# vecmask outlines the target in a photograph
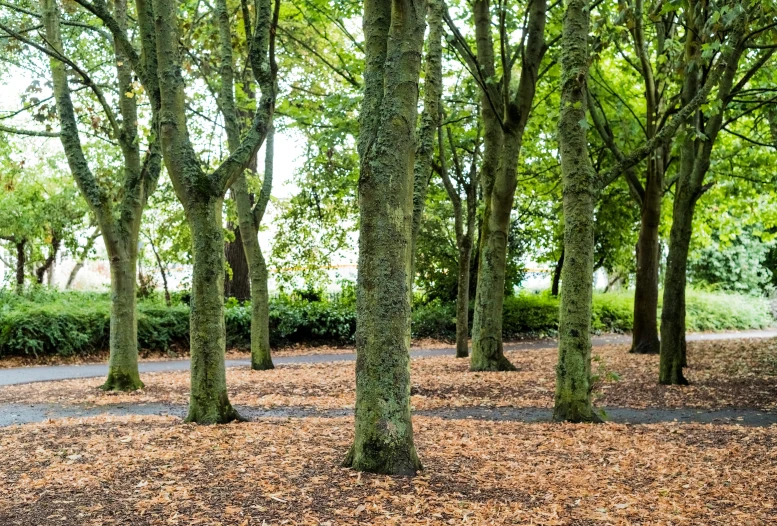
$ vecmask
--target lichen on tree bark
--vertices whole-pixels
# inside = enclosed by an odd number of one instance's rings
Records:
[[[355,437],[343,465],[362,471],[400,475],[414,475],[421,467],[414,443],[410,409],[410,380],[409,357],[410,331],[410,283],[413,203],[413,178],[419,78],[425,26],[426,2],[422,0],[396,0],[392,2],[365,0],[363,23],[365,38],[366,66],[359,141],[360,167],[359,189],[360,225],[357,292]]]

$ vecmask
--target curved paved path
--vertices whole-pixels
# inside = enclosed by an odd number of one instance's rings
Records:
[[[183,419],[187,411],[187,405],[156,403],[95,405],[83,404],[70,405],[49,403],[37,404],[7,403],[0,405],[0,428],[13,425],[20,425],[64,418],[86,418],[98,416],[173,416]],[[630,408],[608,407],[606,411],[608,422],[624,424],[650,424],[666,422],[753,426],[764,427],[777,424],[777,413],[744,408],[699,409],[695,408]],[[414,416],[435,417],[450,420],[512,421],[530,423],[551,422],[552,410],[548,408],[511,408],[464,407],[413,411]],[[353,416],[353,409],[341,409],[319,410],[303,407],[277,407],[270,409],[248,406],[235,406],[239,413],[252,421],[268,418],[333,418]]]
[[[0,386],[71,379],[99,377],[107,375],[107,364],[86,364],[84,365],[68,365],[38,366],[0,369]],[[777,330],[751,331],[715,333],[694,333],[686,335],[688,341],[724,340],[777,337]],[[335,354],[304,355],[273,358],[275,365],[321,363],[339,361],[355,361],[356,356],[352,353]],[[140,373],[178,371],[189,370],[189,359],[185,360],[157,361],[144,361],[139,364]],[[558,343],[556,339],[544,339],[507,343],[504,350],[529,350],[555,347]],[[605,335],[592,337],[593,347],[617,344],[630,344],[631,335]],[[411,349],[411,358],[451,355],[456,351],[453,347],[440,349]],[[226,360],[226,367],[250,366],[250,360]]]

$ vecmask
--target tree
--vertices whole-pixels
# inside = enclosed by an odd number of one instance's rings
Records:
[[[590,6],[588,0],[569,0],[563,24],[561,60],[561,108],[558,133],[563,179],[563,202],[565,223],[564,236],[564,258],[561,281],[562,288],[559,327],[559,357],[556,372],[556,389],[553,419],[563,421],[584,422],[600,420],[591,407],[590,380],[590,328],[592,312],[592,287],[594,256],[594,207],[597,196],[596,175],[588,154],[586,111],[587,107],[586,96],[589,61],[588,40]]]
[[[618,10],[618,18],[624,21],[627,31],[612,30],[602,23],[603,30],[597,41],[597,49],[609,44],[616,49],[627,69],[623,90],[613,86],[613,70],[620,72],[608,61],[608,74],[604,75],[596,68],[597,75],[593,79],[597,87],[597,94],[590,88],[588,92],[591,115],[598,134],[617,160],[623,159],[622,149],[616,141],[627,142],[635,136],[650,140],[662,129],[670,115],[676,111],[679,97],[672,95],[673,75],[683,57],[677,51],[676,39],[681,23],[675,10],[663,8],[661,2],[650,2],[647,7],[643,0],[626,1],[625,10]],[[670,149],[658,146],[647,159],[643,184],[633,168],[624,172],[625,180],[640,211],[640,226],[636,252],[636,269],[634,311],[631,352],[645,354],[657,354],[660,348],[657,319],[659,276],[659,233],[662,198],[665,192],[665,174],[672,160]],[[629,90],[633,84],[631,72],[636,72],[639,81],[644,87],[644,117],[638,115],[628,103],[628,96],[618,92]],[[602,100],[606,97],[619,112],[633,117],[633,122],[625,122],[617,116],[618,121],[614,126],[607,116]],[[631,47],[631,55],[627,54],[624,44]]]
[[[697,85],[691,96],[685,99],[685,104],[659,132],[629,154],[622,156],[614,166],[598,176],[591,163],[588,152],[586,112],[588,108],[586,94],[589,64],[588,35],[590,7],[586,0],[571,0],[567,5],[562,40],[561,113],[558,132],[564,182],[564,263],[562,271],[562,287],[559,334],[559,358],[556,370],[556,390],[553,419],[576,422],[601,420],[593,410],[591,402],[591,352],[590,329],[591,320],[594,241],[594,205],[601,191],[624,172],[637,164],[659,147],[665,147],[683,123],[700,108],[731,62],[727,57],[714,64],[704,85]]]
[[[272,125],[272,114],[269,114],[267,123],[265,172],[262,187],[254,204],[245,173],[240,173],[232,185],[232,192],[237,210],[237,220],[243,254],[248,266],[252,310],[251,327],[251,367],[255,370],[267,370],[273,368],[269,338],[269,302],[267,266],[258,241],[259,228],[268,204],[272,187],[274,151],[274,129]],[[235,100],[234,87],[235,74],[230,19],[225,0],[220,0],[216,5],[215,17],[219,35],[221,62],[219,70],[221,88],[218,97],[220,109],[224,119],[228,145],[231,152],[235,152],[240,146],[241,119],[241,113]],[[262,93],[274,99],[277,91],[276,80],[278,67],[275,61],[275,40],[273,36],[268,43],[269,71],[257,77]],[[245,35],[251,35],[250,12],[244,2],[242,12]],[[272,28],[277,28],[280,4],[277,0],[270,24]],[[245,89],[250,83],[242,82],[248,99],[254,100],[254,91]]]
[[[476,42],[476,54],[472,51],[450,16],[446,14],[446,21],[453,35],[452,43],[481,88],[481,108],[484,130],[484,146],[481,183],[485,208],[480,243],[478,277],[472,335],[473,344],[470,366],[471,371],[514,370],[514,366],[504,357],[502,339],[502,316],[507,248],[510,220],[517,183],[517,169],[523,135],[532,108],[541,62],[548,48],[544,37],[547,1],[533,0],[529,2],[520,45],[514,47],[510,45],[509,11],[506,5],[499,4],[499,23],[501,79],[497,77],[497,65],[492,32],[492,18],[489,0],[475,0],[473,8]],[[521,58],[521,71],[517,89],[512,86],[513,69],[517,59]]]
[[[745,55],[749,40],[763,31],[755,30],[748,33],[747,29],[763,9],[759,4],[747,8],[739,3],[720,6],[689,2],[685,18],[687,31],[684,52],[687,66],[682,89],[683,102],[691,99],[709,74],[706,64],[717,47],[721,48],[725,66],[714,102],[700,111],[695,112],[681,139],[680,152],[666,270],[661,323],[661,351],[659,380],[660,384],[683,385],[688,383],[681,370],[686,365],[685,348],[685,291],[689,249],[692,233],[694,211],[699,198],[713,185],[704,181],[710,167],[712,151],[718,135],[723,127],[726,110],[732,99],[746,86],[749,79],[771,58],[776,49],[766,49],[750,60],[746,71],[735,84],[741,60]],[[726,45],[713,46],[714,38],[721,34],[727,37]],[[714,30],[714,37],[707,36]]]
[[[480,126],[478,125],[470,156],[469,169],[465,168],[458,153],[450,126],[445,128],[445,138],[441,127],[438,134],[440,166],[439,172],[447,193],[453,206],[455,233],[458,263],[457,276],[456,317],[456,358],[468,358],[470,273],[475,232],[478,200],[477,195],[477,174],[480,151]],[[447,166],[445,144],[446,137],[449,144],[453,160],[454,178],[450,176]]]
[[[225,340],[223,293],[224,265],[224,236],[222,227],[223,201],[225,193],[241,175],[262,144],[271,125],[275,98],[271,64],[273,8],[271,0],[258,2],[248,60],[255,78],[263,90],[253,120],[241,141],[214,171],[208,172],[197,157],[188,132],[182,62],[178,42],[178,20],[175,0],[154,0],[153,5],[153,18],[140,23],[153,25],[153,35],[159,68],[160,117],[159,128],[165,164],[178,196],[186,211],[193,242],[193,264],[191,318],[191,396],[187,421],[208,424],[228,422],[240,418],[229,402],[227,395],[224,358]],[[220,34],[220,60],[224,71],[232,68],[231,41],[223,41],[228,35]],[[222,78],[224,92],[234,90],[229,78]],[[225,0],[219,0],[216,10],[222,13],[226,10]]]
[[[409,351],[412,224],[413,206],[413,172],[420,69],[425,27],[426,2],[422,0],[395,0],[391,2],[365,0],[363,18],[366,64],[364,72],[364,95],[360,119],[361,125],[358,146],[360,161],[359,194],[360,217],[359,258],[357,286],[356,383],[355,438],[343,464],[357,470],[398,475],[414,475],[421,465],[415,449],[410,411]]]
[[[137,325],[135,307],[135,289],[138,237],[141,215],[148,197],[154,190],[161,168],[161,153],[155,137],[149,137],[145,147],[139,132],[138,105],[132,75],[132,67],[121,46],[80,48],[83,42],[73,35],[91,28],[103,39],[106,35],[93,26],[63,19],[56,0],[41,0],[41,16],[21,6],[13,7],[20,16],[35,16],[42,24],[46,36],[38,41],[4,24],[0,28],[9,36],[48,57],[59,126],[59,132],[38,132],[34,134],[60,138],[72,174],[99,224],[109,257],[111,272],[111,313],[109,375],[102,388],[108,390],[134,390],[142,387],[137,368]],[[76,90],[91,96],[85,103],[91,118],[92,131],[104,132],[118,143],[121,161],[120,191],[96,177],[86,155],[79,128],[79,115],[72,99]],[[109,63],[115,68],[115,78],[106,81],[117,94],[118,115],[106,96],[103,82],[95,81],[93,76],[107,74],[92,63]],[[117,0],[115,6],[117,27],[127,30],[127,7],[123,0]],[[110,57],[99,55],[103,48],[110,50]],[[83,86],[71,89],[71,78]],[[147,56],[145,67],[153,67]]]

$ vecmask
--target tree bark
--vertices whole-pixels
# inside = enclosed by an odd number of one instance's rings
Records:
[[[22,294],[24,287],[25,274],[26,254],[25,250],[27,243],[25,239],[15,244],[17,256],[16,259],[16,289],[18,294]]]
[[[271,192],[274,170],[274,137],[275,131],[272,126],[268,131],[266,141],[264,182],[256,204],[252,207],[245,177],[241,176],[233,187],[238,213],[239,227],[243,235],[242,240],[251,279],[251,303],[252,307],[251,330],[251,366],[253,370],[269,370],[275,368],[272,360],[269,333],[269,305],[268,272],[265,260],[258,239],[258,229],[264,214]]]
[[[135,98],[122,96],[117,99],[121,121],[114,114],[98,86],[90,86],[100,102],[107,120],[112,127],[123,158],[123,185],[120,199],[116,203],[114,198],[92,173],[81,145],[75,109],[70,94],[68,70],[58,56],[64,53],[60,24],[60,14],[56,0],[42,0],[42,18],[48,44],[56,54],[50,55],[49,61],[62,145],[72,174],[81,192],[95,216],[111,262],[112,294],[109,375],[102,389],[119,390],[133,390],[143,386],[138,376],[135,301],[135,289],[137,249],[141,216],[149,195],[155,190],[161,168],[161,154],[156,137],[149,143],[145,159],[141,159],[138,125],[137,102]],[[133,71],[139,75],[156,74],[156,63],[147,52],[133,66],[130,62],[129,49],[125,49],[121,43],[122,39],[127,40],[127,8],[125,0],[115,0],[114,17],[106,10],[96,14],[108,22],[113,34],[117,92],[123,94],[132,90]],[[151,100],[153,126],[157,125],[158,92],[152,84],[145,87]],[[139,20],[149,17],[143,2],[138,0]],[[106,6],[100,5],[98,11]]]
[[[456,358],[467,358],[469,355],[469,303],[470,273],[472,250],[472,244],[471,237],[459,242],[458,253],[459,258],[457,288],[456,343]]]
[[[192,228],[193,248],[193,265],[191,311],[190,315],[191,379],[189,410],[185,421],[203,424],[218,424],[242,419],[230,404],[227,392],[224,356],[226,336],[225,331],[223,294],[224,266],[224,241],[222,225],[222,199],[214,198],[208,202],[189,205],[188,216]]]
[[[661,351],[659,375],[659,383],[666,385],[687,385],[688,381],[683,374],[685,349],[686,345],[685,336],[685,292],[687,260],[692,233],[692,225],[695,200],[686,195],[692,190],[683,184],[676,192],[673,210],[673,220],[670,234],[669,251],[665,276],[663,306],[661,324]]]
[[[231,272],[225,276],[225,298],[233,297],[239,301],[245,301],[250,299],[251,295],[249,270],[243,245],[241,232],[238,226],[232,229],[235,237],[234,241],[225,243],[225,258]]]
[[[556,388],[553,419],[557,421],[584,422],[602,421],[591,407],[591,351],[590,328],[592,312],[594,249],[594,207],[597,196],[596,185],[597,177],[589,158],[585,123],[587,104],[586,96],[588,71],[589,2],[585,0],[568,0],[563,22],[561,58],[561,105],[558,134],[563,178],[564,242],[565,258],[562,271],[562,288],[559,331],[559,357],[556,369]]]
[[[359,140],[360,169],[359,192],[360,214],[359,255],[357,283],[356,382],[355,437],[343,465],[362,471],[398,475],[414,475],[421,467],[414,443],[410,409],[410,371],[409,367],[411,258],[413,204],[413,174],[419,79],[425,26],[426,2],[407,0],[365,0],[363,22],[366,55],[365,90],[361,113],[361,130]]]
[[[551,291],[552,296],[557,297],[559,294],[559,288],[561,277],[561,273],[563,268],[564,258],[564,250],[562,247],[561,255],[554,269]]]
[[[53,237],[51,243],[50,252],[48,256],[41,266],[35,270],[37,284],[43,284],[44,278],[46,273],[54,264],[61,242],[59,238]]]
[[[186,210],[193,240],[193,284],[190,320],[191,348],[191,385],[190,406],[186,421],[204,424],[223,423],[241,418],[228,401],[225,376],[224,281],[224,239],[222,225],[222,206],[225,193],[241,176],[259,149],[271,124],[275,106],[274,74],[272,54],[274,38],[273,24],[274,18],[271,0],[257,1],[255,29],[249,40],[248,62],[262,91],[253,119],[239,145],[230,149],[230,154],[212,173],[205,172],[194,150],[187,124],[186,98],[178,36],[177,3],[173,0],[153,0],[153,22],[160,93],[159,129],[165,164],[179,199]],[[219,26],[221,101],[231,103],[229,111],[224,113],[226,127],[231,135],[237,128],[237,118],[234,109],[231,35],[225,0],[217,0],[214,10]]]
[[[659,268],[660,255],[659,250],[659,232],[661,208],[661,201],[663,193],[663,177],[658,177],[655,173],[653,177],[648,176],[646,183],[644,197],[642,202],[641,221],[637,247],[637,262],[634,305],[634,320],[631,352],[641,354],[657,354],[660,350],[657,313],[658,306]]]
[[[486,79],[481,87],[481,109],[484,125],[484,157],[482,171],[482,186],[485,205],[480,245],[479,263],[472,334],[471,371],[508,371],[516,369],[504,355],[502,336],[502,313],[504,298],[507,246],[511,212],[517,183],[517,166],[522,144],[522,138],[532,107],[540,64],[547,48],[544,41],[547,1],[535,0],[530,5],[527,27],[526,46],[522,55],[521,74],[515,96],[511,96],[510,66],[503,64],[504,72],[501,85],[493,85],[496,74],[490,4],[489,0],[477,0],[473,5],[479,76]],[[500,26],[502,43],[506,45],[507,33]],[[508,54],[503,52],[502,62]]]
[[[718,135],[723,126],[723,117],[732,94],[733,82],[737,73],[739,62],[745,50],[746,40],[745,36],[746,10],[742,9],[733,22],[721,61],[724,66],[720,79],[714,113],[707,116],[698,110],[691,120],[681,150],[673,209],[673,217],[666,271],[661,322],[661,345],[659,371],[659,383],[667,385],[686,385],[688,382],[681,369],[687,365],[685,331],[685,298],[687,261],[692,232],[693,217],[696,202],[711,185],[705,185],[704,181],[710,166],[712,150]],[[694,36],[686,38],[685,55],[687,64],[698,63],[701,57],[702,43],[695,17],[689,17],[687,31]],[[702,79],[700,70],[697,68],[686,72],[683,83],[682,99],[685,103],[695,96]],[[695,13],[698,6],[692,1],[690,12]]]
[[[109,343],[111,351],[108,366],[108,376],[105,382],[101,385],[101,389],[109,391],[131,391],[143,388],[144,384],[140,379],[138,367],[138,352],[136,306],[136,293],[137,257],[135,253],[130,253],[125,256],[109,256],[109,261],[111,276],[111,306]]]

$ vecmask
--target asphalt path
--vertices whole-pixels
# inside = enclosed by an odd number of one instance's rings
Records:
[[[0,386],[73,379],[89,378],[106,376],[108,371],[107,363],[95,364],[38,366],[0,369]],[[687,335],[687,341],[711,341],[762,338],[777,338],[777,330],[751,331],[712,333],[693,333]],[[346,361],[355,361],[356,357],[352,352],[340,354],[322,354],[273,357],[274,365],[309,364]],[[139,365],[140,373],[164,372],[189,370],[189,359],[175,360],[141,361]],[[557,340],[553,339],[513,341],[505,344],[505,350],[517,351],[550,348],[557,346]],[[594,347],[629,344],[632,340],[630,335],[610,334],[591,338]],[[450,355],[455,354],[455,349],[451,347],[436,349],[411,349],[411,358],[419,358]],[[226,360],[226,367],[241,367],[250,366],[250,359]]]

